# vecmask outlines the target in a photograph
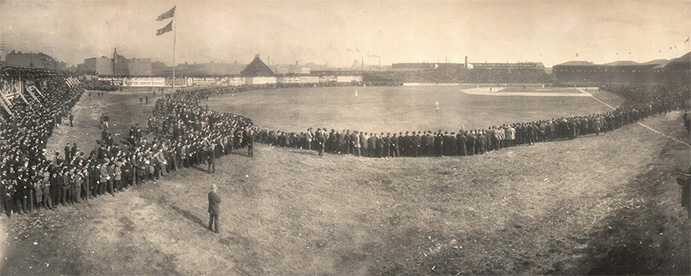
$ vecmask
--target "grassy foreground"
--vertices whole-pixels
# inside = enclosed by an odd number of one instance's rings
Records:
[[[259,145],[252,160],[240,153],[220,158],[213,176],[200,167],[179,171],[161,181],[71,207],[0,219],[5,239],[0,275],[104,274],[109,275],[153,274],[281,274],[635,274],[689,274],[691,225],[679,205],[680,189],[670,172],[689,165],[689,148],[635,124],[597,137],[517,147],[470,158],[460,157],[380,160],[328,155],[321,159],[313,153]],[[95,144],[99,113],[107,111],[120,134],[137,120],[143,126],[152,106],[138,106],[138,96],[113,94],[101,99],[82,100],[75,111],[76,127],[61,127],[49,146],[57,149],[74,140],[85,149]],[[208,218],[206,194],[211,183],[217,183],[222,200],[221,233],[216,235],[204,228]],[[682,130],[679,111],[645,120],[645,124],[667,134],[688,141]]]

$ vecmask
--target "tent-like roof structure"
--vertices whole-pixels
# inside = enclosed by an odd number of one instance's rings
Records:
[[[275,75],[273,71],[261,60],[259,54],[257,54],[254,59],[251,63],[247,65],[243,71],[242,69],[241,75],[245,77],[267,77]]]

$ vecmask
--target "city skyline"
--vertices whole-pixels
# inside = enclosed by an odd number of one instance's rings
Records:
[[[249,63],[256,53],[272,64],[314,63],[340,67],[349,67],[363,60],[365,64],[377,64],[379,55],[383,65],[400,62],[462,62],[467,55],[470,62],[542,62],[548,67],[572,60],[585,60],[601,63],[623,60],[642,62],[656,59],[677,57],[689,51],[688,39],[691,28],[691,1],[646,2],[634,1],[623,5],[616,1],[564,1],[557,3],[542,1],[504,1],[488,3],[473,1],[409,1],[403,2],[381,1],[370,2],[348,1],[323,2],[313,1],[286,2],[272,1],[251,2],[247,1],[184,1],[177,4],[176,15],[177,45],[176,62],[181,63],[234,62]],[[157,16],[175,6],[176,2],[112,1],[85,2],[81,1],[1,1],[0,6],[0,41],[8,51],[42,52],[73,65],[81,63],[88,57],[112,56],[113,47],[128,58],[146,58],[172,65],[172,32],[156,37],[155,32],[171,20],[156,21]]]

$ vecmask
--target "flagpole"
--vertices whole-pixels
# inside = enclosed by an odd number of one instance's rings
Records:
[[[175,92],[176,71],[176,65],[175,61],[176,51],[176,33],[177,29],[176,25],[177,21],[175,16],[174,18],[174,38],[173,57],[173,92]]]

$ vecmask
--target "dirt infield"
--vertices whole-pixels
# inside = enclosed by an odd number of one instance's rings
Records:
[[[210,175],[201,167],[182,170],[165,179],[110,196],[101,197],[89,202],[24,216],[0,217],[8,233],[0,275],[104,274],[109,275],[154,274],[272,275],[319,274],[359,275],[384,274],[656,274],[689,274],[691,225],[679,205],[679,189],[670,171],[689,165],[688,148],[635,124],[604,135],[517,147],[472,157],[372,159],[330,155],[320,158],[313,152],[258,145],[253,160],[238,152],[218,159],[216,174]],[[81,100],[76,109],[76,127],[61,127],[50,141],[50,148],[61,147],[66,140],[93,144],[100,113],[108,111],[118,133],[125,133],[132,121],[144,126],[153,104],[141,107],[134,96],[111,93],[103,99]],[[204,228],[208,218],[206,193],[210,184],[217,183],[222,200],[221,231],[217,236]],[[644,120],[647,125],[669,135],[686,141],[678,112]],[[222,97],[228,110],[250,110],[258,106],[244,103],[261,94]],[[220,109],[222,101],[212,98],[209,105]],[[605,100],[612,95],[604,94],[599,98]],[[292,97],[285,101],[303,101]]]

